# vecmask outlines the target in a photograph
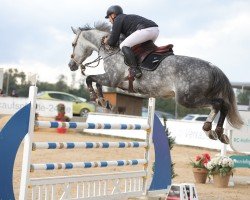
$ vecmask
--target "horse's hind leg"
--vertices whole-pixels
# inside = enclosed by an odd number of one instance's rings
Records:
[[[225,119],[228,113],[228,105],[223,101],[222,107],[221,107],[220,111],[220,115],[215,131],[216,135],[217,134],[220,141],[225,144],[229,144],[229,139],[227,135],[223,134],[224,131],[223,126]]]
[[[221,99],[209,99],[204,97],[199,99],[197,98],[194,102],[195,97],[197,97],[197,95],[195,94],[191,95],[184,92],[180,92],[180,90],[177,95],[177,102],[186,107],[191,108],[206,107],[210,105],[211,107],[212,105],[211,111],[203,126],[203,129],[204,131],[210,139],[217,140],[218,138],[217,133],[213,131],[212,130],[212,123],[217,114],[220,110],[222,106],[224,101]]]
[[[212,130],[212,123],[214,120],[216,116],[220,110],[222,106],[223,100],[221,99],[213,99],[211,103],[212,106],[211,111],[209,115],[206,120],[206,121],[203,126],[203,129],[204,131],[210,139],[217,140],[218,138],[217,134],[213,131]]]
[[[228,144],[229,142],[227,135],[223,134],[224,129],[223,128],[224,121],[228,112],[228,107],[225,103],[223,99],[217,98],[219,99],[213,99],[211,104],[212,106],[211,112],[210,113],[206,121],[203,126],[203,129],[209,138],[215,140],[219,139],[222,143]],[[216,127],[215,131],[212,131],[212,122],[220,110],[220,115],[219,120]]]

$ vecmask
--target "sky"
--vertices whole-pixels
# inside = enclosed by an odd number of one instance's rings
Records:
[[[125,14],[137,14],[155,21],[159,25],[160,33],[156,43],[158,45],[174,44],[174,53],[178,55],[183,55],[200,58],[208,61],[214,64],[220,68],[232,82],[250,82],[250,61],[249,57],[250,47],[250,0],[129,0],[122,0],[118,1],[110,0],[31,0],[0,0],[0,68],[15,68],[28,74],[38,73],[39,81],[44,81],[55,83],[61,74],[65,75],[69,84],[71,81],[72,73],[69,68],[68,64],[72,50],[71,44],[75,37],[70,26],[77,27],[87,24],[93,26],[95,22],[102,21],[109,21],[104,18],[108,7],[112,5],[121,5]],[[80,71],[75,72],[77,81],[81,79]],[[95,53],[90,60],[94,59]]]

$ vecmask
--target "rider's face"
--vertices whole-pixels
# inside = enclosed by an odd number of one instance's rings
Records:
[[[113,25],[114,21],[114,20],[116,16],[116,14],[112,13],[114,14],[109,15],[109,19],[110,23],[112,23]]]

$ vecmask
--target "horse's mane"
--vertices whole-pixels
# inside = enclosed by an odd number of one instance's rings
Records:
[[[98,21],[100,22],[95,22],[94,25],[94,27],[92,27],[88,24],[87,24],[82,27],[80,27],[80,30],[84,31],[85,30],[91,30],[96,29],[100,31],[104,31],[105,32],[110,33],[111,29],[111,26],[106,22],[102,22]]]
[[[83,27],[79,27],[80,30],[82,31],[86,31],[95,29],[97,30],[106,32],[110,34],[111,32],[111,27],[107,22],[103,22],[99,21],[100,22],[95,22],[94,25],[94,27],[92,27],[88,24],[84,25]],[[107,51],[113,52],[117,51],[119,48],[119,46],[116,46],[112,48]],[[124,39],[121,35],[120,40],[119,44],[120,43],[124,40]]]

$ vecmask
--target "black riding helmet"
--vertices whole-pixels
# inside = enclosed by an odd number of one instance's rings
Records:
[[[123,14],[123,9],[118,5],[112,5],[114,6],[110,6],[107,11],[106,17],[104,18],[109,18],[109,15],[113,14],[113,13],[117,15],[122,14]]]

